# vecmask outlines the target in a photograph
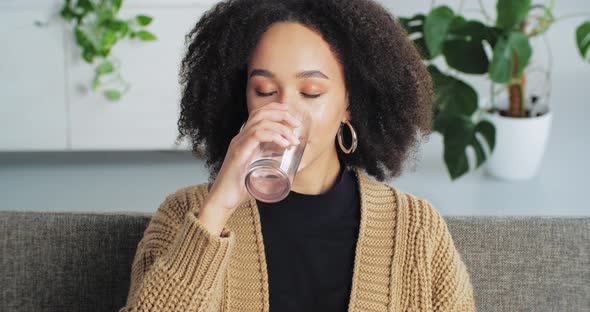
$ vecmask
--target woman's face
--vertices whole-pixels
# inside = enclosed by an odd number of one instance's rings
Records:
[[[334,141],[341,122],[351,119],[347,108],[348,103],[343,70],[335,55],[331,51],[329,45],[319,34],[300,24],[292,22],[281,22],[273,25],[262,35],[254,50],[248,65],[248,80],[246,94],[248,110],[250,112],[271,102],[287,103],[308,111],[311,116],[310,136],[302,159],[299,168],[301,170],[318,159],[331,160],[337,156]]]

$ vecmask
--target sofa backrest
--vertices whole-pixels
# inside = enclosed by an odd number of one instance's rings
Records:
[[[103,214],[0,211],[0,255],[2,262],[0,269],[0,305],[3,311],[116,311],[125,304],[129,283],[129,276],[135,251],[152,216],[141,214]],[[446,220],[456,245],[469,271],[473,283],[478,311],[588,311],[590,306],[590,218],[524,217],[469,217],[447,216]]]

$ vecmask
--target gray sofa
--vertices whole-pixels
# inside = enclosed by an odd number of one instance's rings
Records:
[[[26,212],[0,212],[0,246],[1,270],[0,311],[116,311],[125,303],[129,282],[130,267],[136,247],[150,219],[150,215],[136,214],[109,214]],[[478,311],[590,311],[590,218],[506,217],[457,217],[446,216],[446,220],[458,249],[470,272],[474,288]]]

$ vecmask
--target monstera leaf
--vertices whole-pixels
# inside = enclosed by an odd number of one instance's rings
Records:
[[[443,118],[448,119],[444,134],[444,160],[451,178],[454,180],[468,172],[469,168],[467,150],[470,146],[474,149],[476,157],[476,163],[475,168],[480,167],[484,163],[487,158],[482,144],[475,134],[479,133],[483,136],[492,153],[495,146],[495,129],[492,123],[486,120],[482,120],[476,123],[465,117],[460,115],[450,115]]]
[[[517,64],[517,71],[516,76],[519,76],[528,64],[530,57],[532,53],[532,49],[528,37],[522,33],[518,32],[510,32],[507,37],[505,36],[500,37],[493,51],[493,55],[492,62],[489,69],[489,76],[492,81],[500,83],[505,83],[509,81],[512,76],[513,65],[515,61]]]
[[[424,21],[424,35],[425,41],[431,56],[435,57],[441,53],[443,43],[446,38],[448,31],[455,16],[452,10],[447,6],[439,6],[431,11]]]
[[[488,71],[489,61],[484,49],[483,40],[494,40],[492,33],[484,24],[478,21],[466,21],[462,16],[456,16],[452,21],[448,31],[447,38],[443,44],[442,50],[446,61],[449,66],[465,73],[474,74],[483,74]]]
[[[483,120],[476,122],[472,122],[472,116],[478,107],[478,97],[476,91],[466,83],[454,77],[444,74],[433,65],[429,65],[428,69],[433,79],[436,94],[433,108],[434,112],[434,122],[433,129],[444,136],[444,160],[451,179],[456,179],[469,171],[467,150],[470,146],[474,149],[476,157],[476,168],[483,164],[487,158],[482,144],[475,134],[480,133],[484,138],[490,150],[493,151],[495,144],[495,128],[489,121]]]
[[[498,0],[496,7],[497,11],[497,15],[496,26],[503,29],[507,31],[511,31],[518,25],[524,21],[528,14],[531,7],[531,0]]]

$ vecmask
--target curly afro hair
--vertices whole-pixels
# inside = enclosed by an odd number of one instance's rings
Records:
[[[420,139],[431,134],[433,90],[431,78],[417,48],[394,16],[378,3],[367,0],[227,0],[216,4],[202,15],[194,27],[185,37],[187,48],[181,63],[179,78],[182,88],[180,117],[178,123],[179,139],[189,135],[195,157],[205,157],[210,173],[210,183],[214,180],[221,167],[231,140],[237,133],[248,116],[246,100],[247,66],[252,51],[262,33],[276,22],[297,22],[319,33],[330,46],[344,70],[345,86],[349,94],[350,121],[357,134],[358,144],[355,153],[345,154],[337,146],[338,156],[347,168],[359,167],[380,181],[400,175],[406,158],[421,144]]]

